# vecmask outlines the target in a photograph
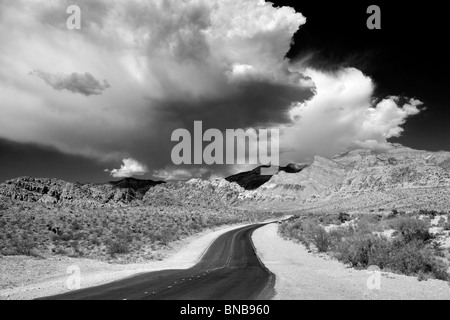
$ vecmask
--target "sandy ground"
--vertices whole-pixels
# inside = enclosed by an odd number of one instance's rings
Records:
[[[70,278],[75,270],[80,270],[81,288],[85,288],[103,284],[142,273],[166,269],[178,269],[189,268],[196,264],[212,241],[225,232],[245,225],[241,225],[229,226],[213,230],[209,230],[194,236],[189,237],[172,245],[172,250],[167,253],[165,260],[138,264],[117,265],[86,259],[59,257],[54,257],[46,259],[36,259],[22,256],[6,257],[0,257],[0,300],[25,300],[64,293],[69,291],[68,287],[71,283]]]
[[[276,283],[275,287],[276,293],[275,299],[292,300],[306,300],[310,299],[331,300],[365,299],[369,300],[376,299],[387,300],[450,299],[450,285],[446,282],[437,280],[419,281],[416,278],[388,273],[363,270],[357,270],[347,267],[341,263],[326,256],[321,256],[310,253],[301,245],[281,238],[277,233],[277,224],[271,224],[255,231],[252,238],[259,256],[268,269],[276,275]]]

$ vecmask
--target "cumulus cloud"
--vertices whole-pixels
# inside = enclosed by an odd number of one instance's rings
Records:
[[[355,68],[346,68],[335,72],[321,71],[310,69],[304,71],[316,85],[316,94],[309,102],[299,104],[292,109],[290,113],[293,123],[288,126],[283,126],[281,139],[283,155],[286,161],[292,161],[310,159],[317,154],[327,156],[332,156],[341,151],[354,148],[385,149],[391,147],[387,139],[400,136],[403,131],[402,125],[406,122],[407,118],[418,114],[422,109],[422,102],[415,99],[407,99],[393,96],[376,101],[373,95],[375,87],[373,80]]]
[[[284,152],[282,161],[298,161],[312,154],[328,154],[353,145],[368,143],[386,144],[389,138],[401,134],[404,121],[418,112],[420,103],[414,99],[402,104],[401,99],[392,97],[380,102],[374,102],[372,80],[355,69],[344,69],[337,73],[327,73],[294,65],[285,57],[290,48],[294,34],[306,23],[306,17],[289,7],[274,7],[271,3],[259,0],[152,0],[74,0],[48,1],[0,0],[0,85],[2,100],[0,123],[0,137],[14,141],[49,145],[65,153],[81,155],[103,162],[111,163],[127,159],[140,159],[144,164],[135,171],[127,169],[131,162],[110,172],[117,175],[142,173],[145,164],[159,176],[170,178],[201,174],[171,171],[171,133],[178,128],[192,129],[194,120],[202,120],[205,128],[222,129],[276,127],[282,129],[280,142]],[[78,5],[82,12],[82,30],[68,30],[66,26],[68,5]],[[30,71],[48,85],[57,90],[51,90],[28,75]],[[106,80],[102,83],[92,75],[99,75],[113,84],[111,88]],[[96,95],[96,99],[85,99],[86,95]]]
[[[110,87],[109,83],[105,80],[103,80],[103,84],[98,81],[94,76],[89,73],[79,74],[78,73],[66,74],[59,73],[57,74],[53,74],[39,70],[34,70],[29,74],[37,77],[41,79],[48,85],[54,89],[59,91],[64,90],[70,91],[74,93],[78,93],[82,94],[86,96],[93,95],[98,95],[102,94],[102,92]]]
[[[170,163],[170,137],[173,130],[193,125],[193,120],[204,120],[205,127],[234,128],[269,125],[290,122],[288,111],[293,104],[305,101],[313,96],[312,83],[299,72],[291,69],[285,56],[290,47],[293,35],[307,21],[303,15],[288,7],[275,8],[271,3],[258,0],[176,0],[160,1],[136,0],[128,1],[110,0],[43,1],[8,0],[0,2],[0,85],[2,89],[2,116],[0,120],[0,136],[14,141],[51,145],[66,153],[79,154],[102,161],[116,161],[130,157],[142,159],[153,168],[163,168]],[[70,30],[66,29],[67,7],[76,4],[82,9],[82,30]],[[28,75],[31,70],[36,70],[33,74],[58,91],[48,90]],[[109,86],[90,75],[100,75],[115,85],[102,94]],[[97,99],[85,99],[83,95],[97,94]],[[87,70],[89,74],[72,73]]]
[[[123,159],[123,163],[119,169],[107,170],[107,169],[104,171],[110,172],[111,176],[115,177],[116,178],[124,178],[136,176],[141,176],[147,173],[148,169],[146,165],[142,164],[136,160],[131,158]]]

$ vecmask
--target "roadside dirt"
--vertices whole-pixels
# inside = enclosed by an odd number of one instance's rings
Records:
[[[341,263],[326,256],[321,256],[308,252],[304,246],[281,238],[277,233],[277,224],[271,224],[256,230],[252,237],[257,253],[266,267],[276,275],[276,282],[275,287],[276,293],[275,300],[308,300],[312,299],[329,300],[419,300],[441,299],[450,301],[450,287],[448,282],[437,280],[420,281],[416,278],[384,272],[378,272],[363,270],[357,270],[347,267]]]

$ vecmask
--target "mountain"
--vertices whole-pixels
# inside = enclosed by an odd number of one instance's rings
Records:
[[[275,168],[271,166],[260,166],[251,171],[243,172],[227,177],[225,180],[229,182],[234,182],[246,190],[255,190],[257,189],[266,183],[272,178],[274,174],[281,172],[293,173],[297,173],[303,170],[308,165],[304,164],[290,164],[285,167],[277,167]]]
[[[289,173],[285,171],[281,171],[276,175],[273,176],[262,188],[262,190],[269,194],[286,195],[297,198],[304,198],[320,196],[326,193],[329,188],[330,188],[344,176],[344,167],[340,164],[326,158],[316,156],[314,161],[311,165],[296,173]]]
[[[243,172],[227,177],[225,180],[229,182],[234,182],[243,188],[247,190],[254,190],[258,188],[265,183],[271,179],[272,175],[262,175],[261,173],[263,168],[270,168],[270,166],[260,166],[251,171]]]
[[[21,177],[22,178],[13,179],[0,184],[0,195],[15,200],[31,202],[39,202],[51,204],[67,204],[92,207],[107,205],[126,205],[132,202],[142,199],[147,191],[151,188],[162,183],[161,181],[156,182],[151,180],[140,180],[132,178],[128,178],[118,181],[114,181],[103,184],[88,184],[72,183],[57,179],[43,178]]]
[[[448,211],[450,207],[450,172],[449,168],[450,152],[431,152],[411,149],[398,145],[393,145],[391,150],[383,152],[377,152],[363,149],[355,150],[337,155],[331,159],[316,156],[313,163],[299,173],[289,174],[281,172],[273,177],[258,190],[267,197],[274,195],[281,195],[292,200],[304,209],[309,209],[321,208],[325,210],[349,210],[361,208],[391,208],[395,207],[409,209],[421,208],[426,209],[431,208]]]
[[[94,207],[103,206],[173,206],[190,208],[197,207],[209,207],[224,208],[228,206],[283,210],[291,209],[300,210],[333,212],[338,211],[353,211],[390,210],[394,208],[407,210],[428,209],[450,211],[450,152],[431,152],[412,149],[393,144],[390,150],[379,152],[363,149],[354,150],[328,158],[316,156],[312,164],[291,164],[285,167],[259,167],[247,172],[240,173],[224,179],[215,179],[210,181],[195,179],[185,182],[165,183],[160,181],[142,180],[128,178],[103,184],[87,184],[71,183],[56,179],[23,177],[0,183],[0,195],[14,200],[52,204]]]
[[[143,180],[132,178],[124,178],[124,179],[117,181],[111,181],[107,183],[117,188],[124,189],[131,189],[135,191],[141,191],[144,193],[143,194],[151,188],[157,185],[166,183],[163,181]]]
[[[184,182],[169,183],[157,186],[147,192],[143,200],[146,205],[161,205],[168,206],[172,205],[181,206],[187,205],[197,207],[223,207],[231,205],[235,206],[253,202],[258,202],[263,200],[264,196],[260,195],[257,191],[247,191],[236,183],[227,181],[224,179],[219,178],[209,181],[198,179],[194,179]]]

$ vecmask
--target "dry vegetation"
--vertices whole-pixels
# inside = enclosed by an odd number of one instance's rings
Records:
[[[253,221],[255,215],[242,210],[230,209],[216,209],[200,207],[178,206],[159,207],[141,206],[118,208],[83,209],[78,207],[49,205],[32,203],[7,201],[0,203],[0,256],[25,255],[40,257],[45,257],[49,255],[61,255],[73,257],[81,257],[102,260],[113,260],[123,262],[133,262],[160,258],[160,251],[175,241],[209,228],[242,222]],[[264,220],[270,214],[260,213],[256,217]]]
[[[323,253],[327,253],[342,262],[356,268],[367,268],[371,266],[376,266],[383,270],[408,275],[416,276],[422,280],[433,278],[450,281],[448,270],[450,258],[449,249],[442,246],[441,240],[449,237],[450,222],[449,215],[445,212],[428,211],[424,210],[409,213],[392,210],[391,214],[383,215],[379,214],[349,215],[345,213],[324,215],[311,214],[302,216],[282,224],[279,229],[282,236],[298,241],[305,245],[308,249]],[[431,220],[438,220],[437,224],[432,225]],[[431,232],[433,226],[438,232]]]

